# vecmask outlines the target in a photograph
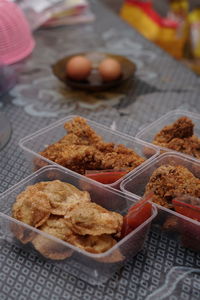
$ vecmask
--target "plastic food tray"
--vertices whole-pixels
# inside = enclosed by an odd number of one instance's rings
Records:
[[[174,152],[166,152],[153,160],[147,165],[138,170],[123,181],[120,186],[122,191],[126,192],[126,193],[135,197],[139,200],[144,194],[146,186],[154,170],[161,166],[166,164],[177,165],[181,165],[185,167],[189,170],[198,178],[200,178],[200,161],[196,160],[193,158]],[[181,241],[183,246],[190,248],[197,251],[200,251],[200,222],[187,217],[176,212],[159,205],[155,204],[158,209],[158,215],[154,222],[160,225],[161,229],[166,231],[170,235],[178,235]]]
[[[194,135],[198,136],[200,139],[200,115],[198,114],[182,110],[175,110],[169,112],[157,120],[152,123],[147,125],[137,133],[136,138],[137,138],[142,141],[144,141],[151,144],[156,134],[163,129],[164,126],[169,125],[176,121],[179,117],[186,116],[192,120],[194,124]],[[168,148],[162,147],[155,145],[157,147],[161,150],[168,151],[177,151]],[[191,156],[183,153],[182,154],[189,156]]]
[[[125,194],[120,191],[105,186],[99,183],[66,169],[62,169],[58,166],[52,165],[40,169],[0,195],[0,225],[4,230],[4,239],[8,242],[21,247],[25,250],[41,256],[33,247],[30,243],[25,245],[18,241],[14,233],[13,229],[25,229],[27,234],[32,233],[39,235],[44,238],[47,242],[51,241],[54,245],[54,249],[63,249],[72,253],[71,257],[60,261],[51,260],[42,256],[45,259],[55,264],[64,270],[67,270],[78,277],[92,284],[96,284],[107,280],[131,257],[135,256],[142,248],[152,220],[157,214],[156,206],[152,206],[152,215],[142,224],[106,252],[99,254],[90,253],[80,249],[70,244],[45,233],[30,226],[11,217],[12,206],[16,199],[16,196],[28,186],[38,182],[58,179],[71,184],[82,190],[87,190],[90,194],[92,201],[112,211],[120,213],[124,216],[130,206],[134,205],[136,198]]]
[[[39,160],[45,164],[54,164],[59,165],[54,162],[45,158],[38,153],[45,149],[47,145],[53,144],[66,135],[66,131],[64,128],[64,123],[72,120],[75,116],[69,116],[56,122],[45,128],[38,131],[33,134],[26,137],[19,141],[19,145],[24,151],[27,159],[33,171],[36,169],[35,162]],[[123,144],[129,148],[134,150],[137,154],[146,159],[145,163],[152,159],[159,154],[159,149],[153,145],[149,145],[142,141],[138,141],[138,140],[118,131],[112,130],[109,128],[95,122],[89,120],[85,118],[87,122],[95,131],[99,135],[103,137],[106,142],[113,142],[116,144]],[[127,174],[111,184],[106,184],[115,188],[119,188],[119,185],[123,178],[124,178],[129,174]],[[136,168],[135,169],[130,172],[135,172]],[[65,169],[67,168],[60,166]]]

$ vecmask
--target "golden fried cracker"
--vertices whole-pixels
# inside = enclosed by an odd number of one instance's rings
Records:
[[[50,215],[51,206],[48,197],[44,193],[40,192],[31,187],[28,187],[25,191],[18,195],[16,201],[13,206],[12,209],[12,216],[20,221],[32,226],[37,227],[41,226],[48,218]]]
[[[97,236],[93,236],[87,235],[86,236],[74,235],[70,236],[68,241],[75,246],[76,246],[88,252],[92,253],[96,253],[96,254],[105,252],[116,244],[116,240],[109,235],[104,234],[104,235]]]
[[[24,228],[22,225],[18,224],[17,224],[13,222],[14,223],[10,224],[10,228],[15,237],[24,244],[25,244],[32,241],[33,238],[35,237],[36,233],[30,229]]]
[[[74,186],[68,183],[62,182],[58,180],[55,180],[50,182],[45,186],[44,191],[46,194],[48,198],[51,205],[51,214],[65,216],[66,212],[70,211],[72,207],[76,204],[80,202],[87,202],[91,201],[89,193],[86,191],[82,191],[78,189]]]
[[[62,245],[58,242],[49,239],[39,234],[32,240],[32,243],[36,250],[38,251],[44,256],[51,259],[60,260],[64,259],[72,255],[72,250],[70,249],[66,246]],[[67,240],[70,235],[72,235],[72,233],[70,229],[66,226],[64,219],[56,216],[51,216],[39,229],[44,232],[48,234],[52,235],[62,240]]]
[[[89,235],[98,236],[104,234],[113,234],[117,235],[120,234],[123,221],[123,217],[119,214],[115,212],[108,211],[108,210],[100,206],[95,203],[89,202],[84,203],[80,203],[76,205],[69,211],[65,217],[66,222],[73,232],[80,235]]]

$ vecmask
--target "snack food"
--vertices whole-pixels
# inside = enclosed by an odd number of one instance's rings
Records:
[[[153,140],[153,144],[163,147],[167,148],[190,155],[191,155],[199,159],[200,157],[200,138],[194,135],[194,124],[188,117],[184,116],[182,116],[173,123],[164,127],[161,131],[156,134]]]
[[[86,251],[93,253],[103,253],[117,243],[117,239],[121,234],[121,230],[123,221],[123,217],[119,214],[108,210],[91,201],[88,191],[81,191],[74,186],[68,183],[62,182],[58,180],[52,180],[54,181],[40,182],[26,188],[27,189],[18,195],[12,209],[12,216],[17,219],[40,230],[57,238],[70,243]],[[72,254],[72,250],[57,244],[56,241],[50,240],[46,237],[35,232],[27,237],[26,232],[22,227],[15,224],[13,232],[18,239],[23,243],[32,242],[35,249],[48,258],[55,259],[64,259],[68,257]]]
[[[180,165],[176,166],[170,165],[162,165],[153,172],[147,185],[145,189],[145,195],[152,191],[153,193],[152,201],[160,205],[173,210],[173,205],[172,201],[175,197],[184,195],[188,194],[188,195],[200,198],[200,179],[194,176],[187,168]]]
[[[81,117],[75,117],[72,121],[66,122],[64,126],[67,131],[67,134],[57,142],[49,146],[39,153],[39,154],[52,161],[81,174],[85,174],[86,170],[118,170],[122,169],[126,172],[131,171],[146,160],[142,157],[141,157],[131,149],[128,148],[122,144],[116,145],[110,142],[105,142],[102,137],[97,134],[87,123],[85,119]],[[35,161],[37,168],[44,166],[45,162],[39,159]]]

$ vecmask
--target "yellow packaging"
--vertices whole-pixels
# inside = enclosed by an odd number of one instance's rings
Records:
[[[185,31],[181,33],[179,31],[179,23],[175,20],[164,18],[158,15],[156,11],[154,10],[151,2],[143,2],[136,0],[126,0],[121,9],[120,16],[126,21],[140,32],[144,36],[155,43],[175,57],[180,59],[183,55],[183,50],[187,36]]]
[[[186,19],[188,14],[189,9],[189,5],[188,0],[171,0],[170,3],[170,11],[174,13],[174,14],[182,19]]]
[[[190,50],[194,58],[200,58],[200,8],[198,8],[194,10],[189,14],[188,19],[190,27]]]

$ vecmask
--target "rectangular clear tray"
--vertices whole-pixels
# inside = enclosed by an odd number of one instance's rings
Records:
[[[173,123],[179,118],[185,116],[191,119],[194,124],[194,135],[200,138],[200,114],[190,112],[182,110],[175,110],[169,112],[150,124],[148,124],[139,131],[136,136],[139,140],[144,141],[151,144],[156,134],[162,130],[166,125],[169,125]],[[157,147],[161,150],[168,151],[175,151],[168,148],[162,147],[157,146],[159,145],[154,145]],[[186,155],[188,154],[183,154]]]
[[[145,192],[145,188],[154,170],[163,165],[169,164],[175,166],[180,165],[185,167],[191,172],[198,178],[200,178],[200,161],[194,159],[194,158],[187,156],[174,152],[166,152],[138,170],[133,174],[126,178],[120,185],[121,190],[126,193],[135,197],[139,200],[143,196]],[[200,250],[200,222],[197,221],[174,211],[159,205],[155,204],[158,209],[158,215],[155,220],[155,223],[157,223],[161,229],[166,231],[171,236],[178,235],[183,246],[187,247],[199,252]]]
[[[46,164],[57,164],[45,158],[38,153],[43,150],[49,145],[55,143],[65,135],[66,135],[66,131],[64,128],[64,123],[72,120],[76,116],[69,116],[65,118],[54,123],[49,126],[38,131],[33,134],[26,137],[19,141],[19,145],[24,151],[26,157],[28,161],[31,166],[32,170],[36,170],[35,169],[34,161],[35,163],[37,159]],[[103,137],[106,142],[112,142],[116,144],[122,144],[131,149],[135,151],[137,154],[146,159],[145,163],[152,159],[159,154],[158,148],[153,145],[149,145],[142,141],[138,141],[138,140],[118,131],[112,130],[109,128],[90,120],[85,119],[90,126],[94,129],[97,134]],[[127,177],[127,174],[111,184],[106,185],[111,186],[114,188],[119,188],[119,185],[123,178]],[[135,172],[136,168],[135,169],[130,172]]]
[[[107,281],[129,258],[134,256],[142,249],[150,227],[152,219],[156,217],[157,211],[154,205],[152,208],[152,215],[138,227],[107,251],[99,254],[94,254],[80,249],[51,235],[49,235],[11,217],[12,213],[12,206],[15,201],[18,194],[25,190],[26,187],[42,181],[60,180],[69,183],[82,190],[89,191],[92,201],[109,210],[117,212],[123,215],[127,213],[129,207],[134,205],[136,198],[125,194],[112,188],[103,185],[69,170],[53,165],[44,167],[29,176],[0,195],[0,225],[3,231],[3,239],[13,245],[19,246],[24,250],[31,252],[63,269],[92,284],[96,284]],[[45,240],[45,244],[50,243],[53,247],[54,254],[62,248],[62,252],[72,254],[68,258],[59,261],[46,258],[34,249],[31,243],[23,244],[16,238],[16,231],[25,230],[26,236],[33,234],[40,237]]]

